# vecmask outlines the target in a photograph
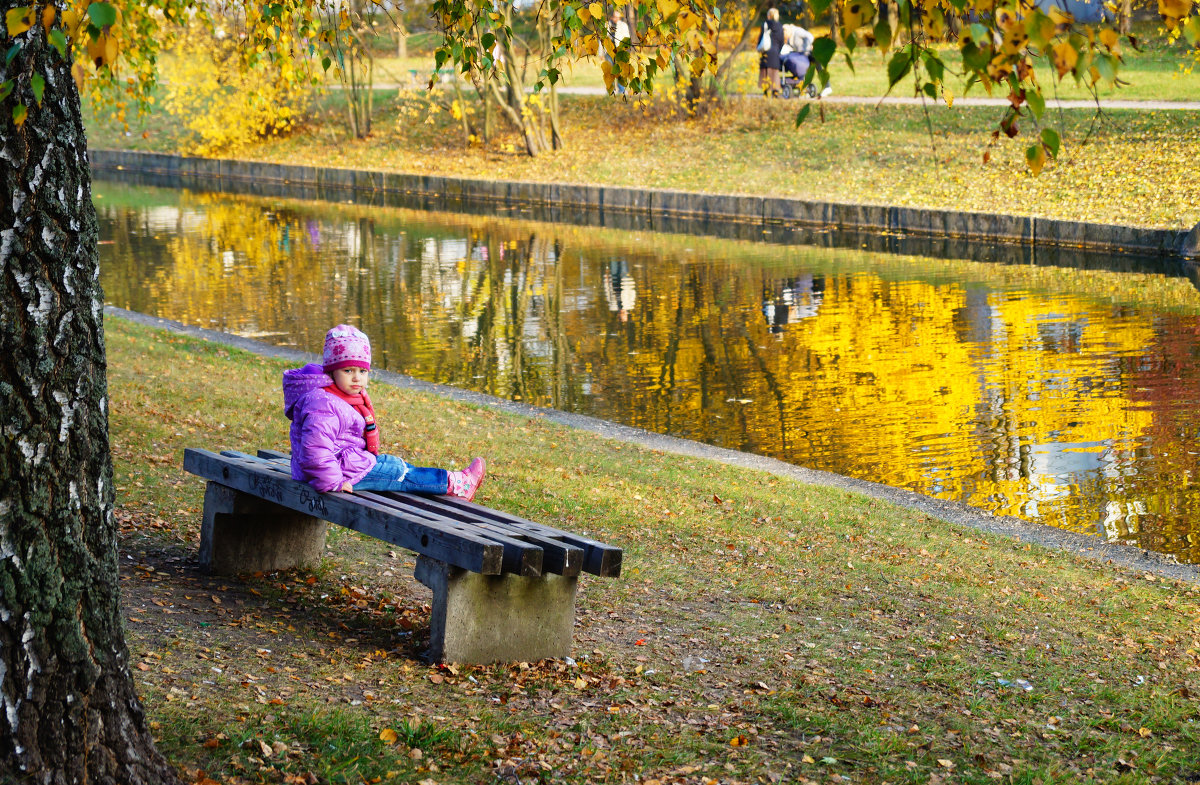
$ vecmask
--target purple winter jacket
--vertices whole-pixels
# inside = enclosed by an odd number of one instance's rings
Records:
[[[365,449],[364,429],[366,421],[352,406],[322,389],[334,382],[317,364],[309,364],[301,368],[284,371],[283,386],[285,415],[291,420],[290,435],[292,449],[291,464],[293,480],[306,482],[321,492],[338,491],[343,483],[358,484],[375,465],[376,457]]]

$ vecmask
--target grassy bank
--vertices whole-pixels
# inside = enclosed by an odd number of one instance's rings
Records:
[[[921,107],[826,105],[797,130],[793,124],[800,102],[737,98],[699,119],[685,119],[661,104],[602,96],[567,96],[562,99],[566,149],[529,159],[515,136],[504,132],[487,147],[470,144],[449,111],[431,111],[429,96],[421,91],[379,92],[372,137],[348,141],[338,93],[320,98],[304,128],[285,139],[274,139],[228,154],[250,159],[499,179],[581,182],[718,192],[779,195],[848,202],[863,202],[1036,215],[1058,218],[1188,229],[1200,221],[1200,183],[1187,165],[1200,155],[1194,112],[1107,111],[1097,119],[1088,109],[1062,112],[1061,125],[1066,143],[1061,159],[1034,178],[1024,168],[1024,151],[1040,130],[1024,122],[1016,139],[989,137],[1001,115],[998,108],[933,105],[927,115]],[[92,117],[87,124],[91,146],[177,152],[188,148],[177,121],[154,115],[128,132]]]
[[[479,501],[624,546],[626,571],[619,580],[582,580],[573,660],[486,667],[431,667],[419,658],[427,637],[428,599],[411,578],[411,555],[345,532],[331,532],[325,565],[313,572],[226,578],[205,577],[194,566],[203,484],[179,469],[182,448],[287,447],[277,392],[282,363],[111,319],[106,324],[128,637],[137,680],[161,745],[194,782],[623,782],[835,782],[1182,782],[1197,777],[1200,591],[965,530],[845,492],[802,486],[738,468],[647,451],[543,422],[379,387],[373,389],[385,446],[423,464],[444,465],[484,452],[493,468]]]

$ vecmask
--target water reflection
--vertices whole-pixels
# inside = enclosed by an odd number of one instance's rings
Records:
[[[594,416],[915,490],[1200,561],[1196,524],[1197,429],[1190,414],[1200,396],[1200,297],[1185,276],[958,262],[857,251],[552,224],[488,217],[96,185],[103,235],[102,269],[108,302],[126,308],[314,350],[330,324],[354,319],[372,336],[377,364],[413,376]]]

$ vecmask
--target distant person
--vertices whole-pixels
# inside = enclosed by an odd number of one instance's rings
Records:
[[[781,62],[783,72],[798,80],[803,81],[811,65],[811,57],[815,36],[800,25],[783,24],[784,44],[781,50]],[[832,88],[827,85],[821,92],[822,97],[832,93]],[[814,90],[810,95],[816,95]]]
[[[615,52],[623,43],[631,40],[630,29],[620,9],[614,8],[610,15],[607,31]],[[616,86],[616,94],[625,94],[626,88],[618,82]],[[609,56],[609,62],[613,63],[615,72],[615,61]]]
[[[371,361],[369,338],[355,327],[341,324],[328,331],[325,340],[322,365],[312,364],[283,372],[284,413],[291,421],[290,433],[292,477],[322,492],[386,491],[455,496],[471,502],[484,478],[486,467],[483,458],[475,458],[464,472],[413,466],[400,458],[379,452],[380,439],[373,406],[366,392]]]
[[[782,333],[787,325],[817,316],[823,301],[825,286],[824,277],[819,275],[803,274],[794,278],[786,279],[772,286],[764,286],[762,305],[762,311],[769,331],[778,335]]]
[[[784,42],[783,26],[779,20],[779,12],[777,8],[770,8],[767,12],[767,19],[764,25],[767,41],[767,48],[760,53],[760,86],[766,96],[776,97],[779,95],[780,87],[781,53]]]
[[[628,262],[622,260],[615,260],[609,263],[609,268],[603,276],[606,300],[610,311],[616,313],[620,322],[626,322],[636,302],[636,292],[633,278],[629,272]]]

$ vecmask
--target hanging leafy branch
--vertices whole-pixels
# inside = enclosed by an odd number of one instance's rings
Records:
[[[1048,159],[1057,157],[1063,145],[1058,130],[1043,123],[1046,111],[1045,86],[1037,78],[1035,63],[1048,60],[1054,66],[1053,80],[1072,79],[1098,98],[1097,87],[1119,83],[1123,38],[1131,48],[1139,45],[1135,37],[1119,33],[1115,20],[1084,23],[1052,4],[1039,4],[1025,0],[898,0],[899,27],[907,32],[907,41],[892,54],[887,65],[889,91],[906,78],[912,78],[917,94],[953,105],[954,96],[943,81],[952,68],[935,45],[943,39],[949,19],[956,18],[963,26],[958,41],[960,73],[966,76],[967,91],[977,84],[990,95],[999,93],[1009,100],[992,135],[1017,136],[1020,121],[1029,120],[1039,132],[1037,141],[1026,149],[1026,164],[1037,175]],[[842,7],[840,33],[847,58],[864,40],[886,56],[894,42],[890,23],[871,0],[851,0]],[[1200,45],[1200,14],[1193,13],[1193,0],[1159,0],[1158,9],[1170,42],[1182,35],[1194,46]],[[814,60],[826,67],[837,48],[829,36],[816,48]],[[818,16],[829,8],[833,0],[813,0],[811,6]]]
[[[835,30],[815,41],[807,80],[827,80],[830,61],[840,52],[850,64],[859,50],[872,49],[888,56],[889,89],[910,78],[917,94],[952,105],[955,98],[944,82],[947,73],[964,73],[968,85],[1009,99],[992,135],[1017,136],[1020,123],[1032,123],[1039,135],[1026,152],[1027,165],[1035,174],[1063,149],[1059,132],[1047,121],[1045,88],[1034,69],[1037,61],[1052,63],[1054,83],[1069,78],[1095,92],[1098,85],[1119,83],[1123,47],[1139,47],[1136,38],[1120,33],[1116,21],[1082,22],[1047,3],[1044,8],[1029,0],[897,0],[898,24],[895,29],[878,5],[885,0],[842,0]],[[0,73],[0,104],[8,105],[18,126],[41,101],[45,75],[9,73],[7,68],[30,36],[41,35],[65,58],[68,47],[74,48],[76,80],[114,98],[119,120],[129,102],[143,108],[153,103],[158,55],[170,41],[173,24],[212,24],[215,18],[239,14],[247,27],[239,67],[250,68],[269,61],[284,80],[313,80],[315,64],[330,68],[338,54],[353,50],[353,23],[337,0],[277,0],[260,4],[251,0],[148,0],[125,3],[77,0],[62,5],[44,1],[7,11],[5,70]],[[616,42],[608,27],[609,6],[585,0],[541,0],[554,24],[543,50],[534,92],[558,83],[565,65],[581,58],[599,61],[607,89],[649,93],[669,66],[696,75],[717,73],[717,33],[720,28],[720,0],[614,0],[634,23],[634,36]],[[435,51],[436,70],[450,63],[473,84],[497,68],[496,53],[516,39],[508,0],[434,0],[430,11],[444,38]],[[1200,12],[1194,0],[1156,0],[1165,39],[1200,46]],[[949,62],[938,45],[951,22],[958,30],[957,62]],[[814,18],[823,18],[834,10],[834,0],[809,0]]]

